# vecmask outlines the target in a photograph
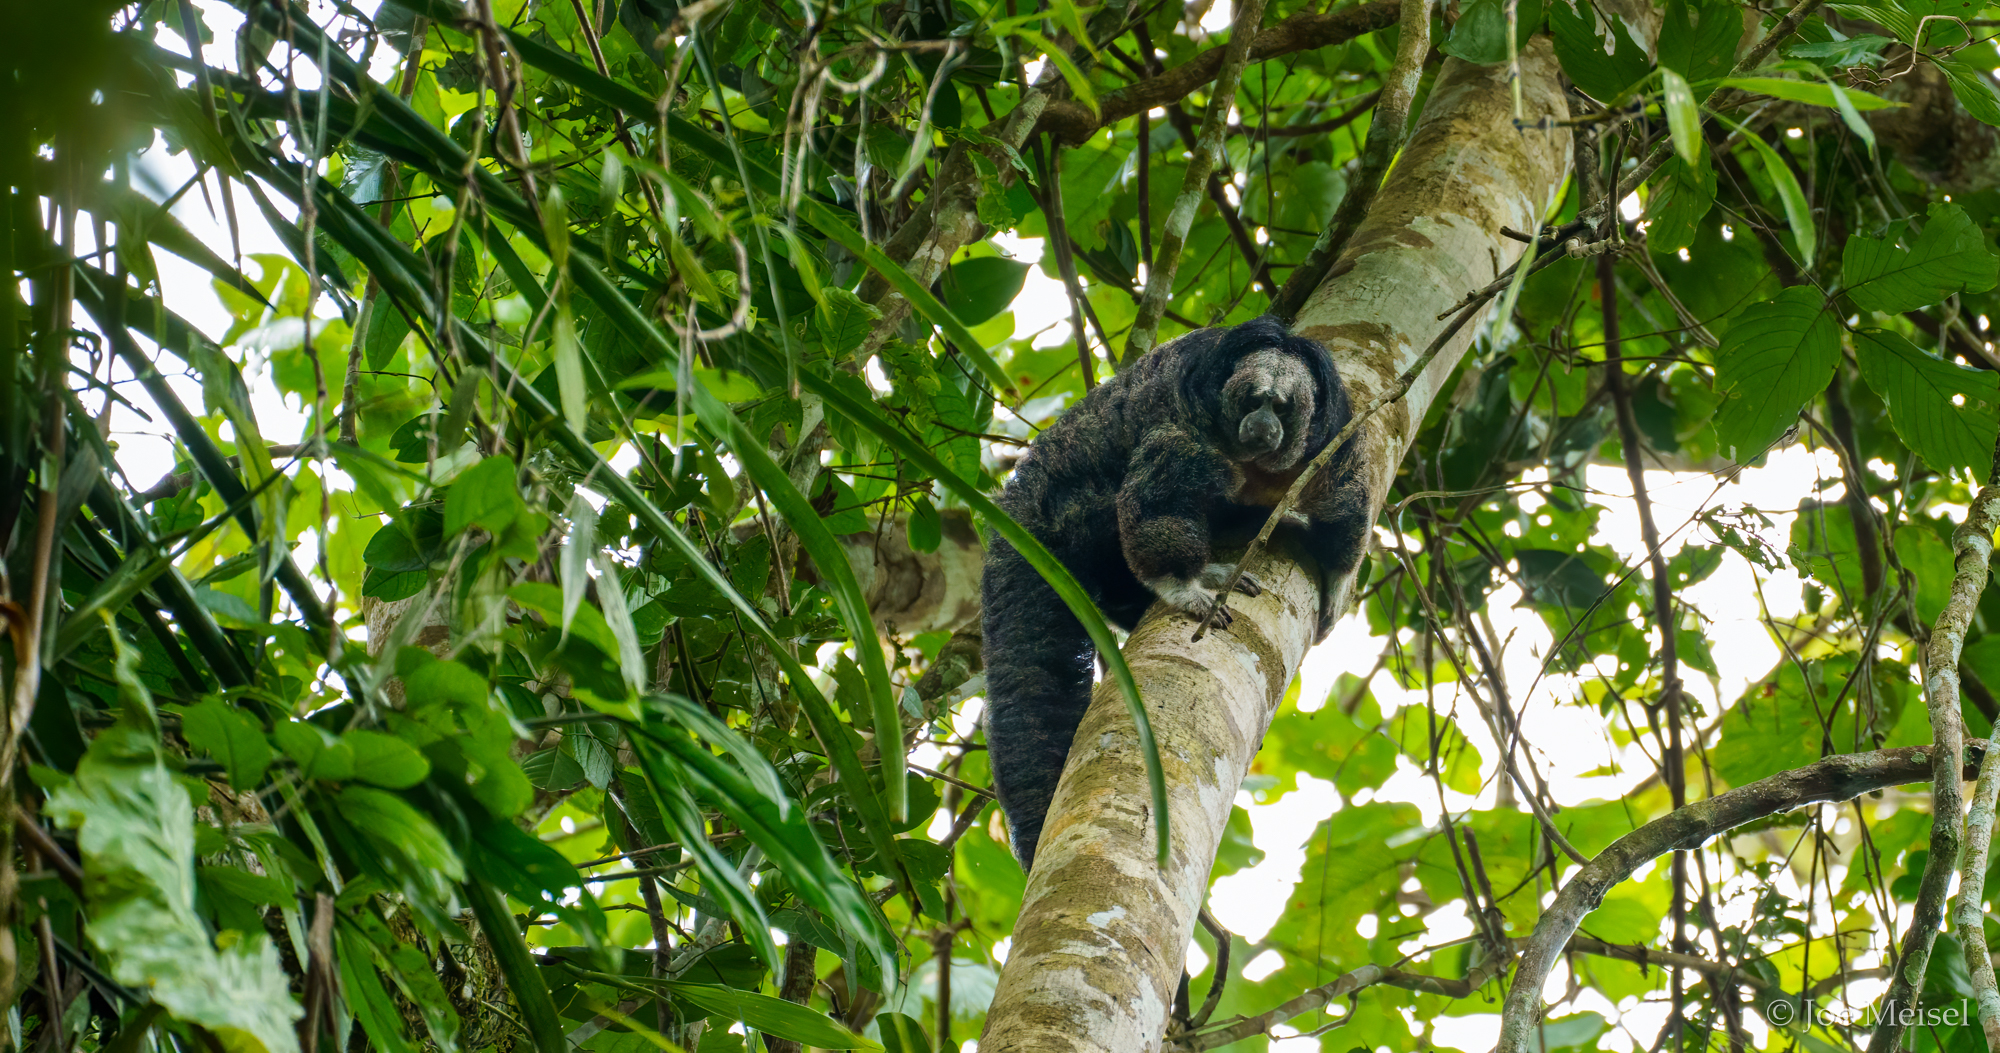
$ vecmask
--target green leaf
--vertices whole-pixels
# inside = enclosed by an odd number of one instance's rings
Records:
[[[603,616],[614,642],[612,657],[616,658],[628,688],[635,692],[646,690],[647,672],[643,654],[619,578],[619,569],[606,553],[596,555],[597,579]]]
[[[589,567],[597,550],[596,529],[598,514],[580,488],[573,495],[567,512],[571,527],[560,557],[562,599],[559,627],[563,636],[567,637],[576,613],[581,607],[590,580]]]
[[[370,302],[364,348],[365,363],[370,370],[383,370],[389,366],[400,346],[411,330],[408,320],[384,298],[378,297]]]
[[[298,765],[302,777],[311,780],[342,781],[353,777],[353,753],[348,746],[333,739],[315,725],[296,721],[285,721],[275,724],[272,735],[282,751]]]
[[[185,710],[182,715],[183,735],[191,746],[210,755],[223,765],[232,786],[241,789],[255,788],[274,756],[261,725],[221,699],[211,698]]]
[[[353,778],[378,786],[393,789],[405,789],[420,783],[430,774],[430,763],[418,749],[397,736],[369,730],[354,730],[341,735],[341,742],[351,750]]]
[[[1494,65],[1508,61],[1506,0],[1473,0],[1465,6],[1447,38],[1438,49],[1444,53],[1478,65]],[[1521,0],[1516,11],[1516,48],[1524,49],[1544,19],[1540,0]]]
[[[1714,422],[1724,453],[1740,463],[1757,458],[1791,426],[1802,406],[1825,389],[1839,358],[1839,327],[1820,293],[1809,285],[1785,289],[1776,299],[1750,306],[1733,322],[1717,352],[1717,386],[1724,398]]]
[[[912,550],[919,552],[935,552],[942,541],[942,523],[940,514],[928,496],[919,496],[913,504],[908,521],[908,541]]]
[[[433,872],[455,882],[465,880],[465,869],[458,853],[430,819],[396,794],[368,787],[349,786],[336,795],[335,805],[342,817],[376,848],[420,871]]]
[[[195,911],[195,815],[188,791],[153,751],[133,748],[144,739],[127,723],[98,735],[69,784],[50,793],[45,812],[59,825],[75,830],[82,863],[91,880],[85,885],[85,929],[111,979],[145,994],[178,1020],[207,1029],[228,1053],[295,1053],[298,1047],[292,1024],[302,1014],[274,947],[263,932],[248,933],[221,947]]]
[[[2000,86],[1996,86],[1990,75],[1957,56],[1930,59],[1945,73],[1957,100],[1978,120],[1989,125],[2000,126]]]
[[[1854,109],[1868,111],[1899,107],[1904,105],[1854,89],[1838,89],[1830,83],[1769,77],[1732,77],[1724,80],[1724,85],[1789,101],[1830,108],[1839,108],[1836,90],[1845,95]]]
[[[590,394],[584,373],[581,345],[567,303],[557,308],[552,331],[553,366],[556,376],[560,404],[569,426],[580,434],[588,434],[588,403]]]
[[[1012,31],[1014,35],[1041,52],[1048,62],[1055,65],[1077,99],[1094,115],[1100,112],[1095,92],[1088,76],[1073,60],[1066,49],[1057,47],[1041,34],[1027,28],[1017,28]]]
[[[1663,104],[1675,150],[1683,165],[1692,166],[1701,163],[1703,142],[1699,108],[1686,80],[1673,69],[1661,66],[1660,70],[1663,82]]]
[[[1863,309],[1894,314],[1933,304],[1957,292],[1980,292],[1994,288],[2000,260],[1987,250],[1985,235],[1959,205],[1952,203],[1932,204],[1924,229],[1908,249],[1897,247],[1894,229],[1888,238],[1850,237],[1843,249],[1843,275],[1849,296]]]
[[[1712,165],[1706,161],[1690,166],[1675,156],[1661,166],[1651,182],[1652,194],[1648,202],[1647,247],[1657,253],[1674,253],[1693,244],[1701,221],[1712,207],[1716,188],[1716,176]]]
[[[981,324],[1009,307],[1024,286],[1029,265],[997,256],[989,256],[964,261],[949,267],[943,279],[945,303],[959,320],[970,326]]]
[[[1736,50],[1745,30],[1740,8],[1726,0],[1667,0],[1659,38],[1659,65],[1678,71],[1695,85],[1694,97],[1697,102],[1704,101],[1713,90],[1713,81],[1729,72],[1735,60]]]
[[[1934,470],[1965,469],[1984,479],[1993,462],[1996,432],[2000,427],[2000,377],[1989,371],[1970,369],[1939,359],[1920,350],[1897,332],[1870,329],[1854,333],[1854,348],[1864,379],[1885,399],[1896,434]]]
[[[478,526],[495,535],[501,534],[527,510],[516,487],[516,464],[509,458],[497,455],[488,457],[461,472],[453,479],[446,499],[444,532],[446,537],[456,537],[470,527]]]
[[[1600,26],[1598,8],[1584,0],[1579,0],[1574,4],[1560,0],[1548,6],[1556,53],[1564,72],[1578,87],[1600,102],[1609,103],[1634,87],[1651,72],[1653,65],[1644,48],[1633,39],[1622,23],[1613,18],[1607,26]],[[1612,44],[1608,52],[1606,44],[1607,35]]]
[[[831,287],[824,290],[821,302],[815,306],[821,323],[816,335],[832,357],[840,359],[859,346],[882,315],[881,311],[846,289]],[[730,399],[719,393],[723,401],[743,401]],[[977,320],[967,319],[967,324],[977,324]]]
[[[763,397],[764,389],[751,378],[741,373],[696,366],[691,372],[698,385],[723,402],[736,403],[751,401]],[[621,390],[646,388],[664,391],[678,391],[680,382],[674,369],[660,369],[640,373],[621,382],[615,386]]]
[[[1813,265],[1817,241],[1816,228],[1809,203],[1790,166],[1779,153],[1760,136],[1747,132],[1742,137],[1759,157],[1780,199],[1797,249],[1800,263],[1809,268]]]
[[[525,1021],[537,1053],[570,1053],[570,1048],[548,988],[502,895],[493,884],[482,879],[474,879],[465,885],[466,897],[481,928],[488,938],[500,971],[517,1009]]]
[[[730,1016],[757,1030],[779,1038],[827,1049],[880,1050],[880,1045],[850,1031],[822,1013],[777,997],[727,987],[681,982],[670,982],[666,985],[676,996],[713,1013]]]
[[[339,952],[336,957],[346,1004],[370,1041],[387,1053],[416,1053],[417,1047],[410,1039],[402,1018],[375,968],[364,939],[342,925],[337,933]]]

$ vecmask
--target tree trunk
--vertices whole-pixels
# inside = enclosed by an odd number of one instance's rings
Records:
[[[1233,601],[1234,624],[1191,644],[1192,621],[1155,609],[1129,639],[1125,653],[1142,688],[1169,782],[1173,844],[1167,867],[1156,867],[1144,763],[1115,686],[1101,684],[1080,729],[1053,807],[980,1046],[983,1051],[1156,1050],[1161,1047],[1191,932],[1235,793],[1285,691],[1313,638],[1319,601],[1315,573],[1281,548],[1256,572],[1267,588],[1261,597]],[[1350,247],[1300,315],[1298,330],[1330,346],[1357,406],[1393,389],[1445,325],[1435,317],[1494,279],[1524,249],[1499,229],[1537,230],[1571,166],[1568,130],[1532,128],[1540,119],[1568,116],[1548,39],[1538,37],[1521,56],[1522,118],[1530,127],[1517,131],[1505,65],[1483,68],[1450,59],[1438,79],[1419,128]],[[1419,377],[1404,400],[1374,417],[1361,433],[1372,513],[1378,509],[1424,412],[1478,331],[1467,325]]]

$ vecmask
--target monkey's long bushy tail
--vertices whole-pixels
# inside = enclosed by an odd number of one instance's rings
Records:
[[[987,684],[986,734],[995,790],[1008,819],[1013,848],[1025,871],[1031,868],[1039,837],[1074,736],[1090,700],[1094,649],[1084,628],[1040,574],[1005,539],[993,538],[981,587]]]

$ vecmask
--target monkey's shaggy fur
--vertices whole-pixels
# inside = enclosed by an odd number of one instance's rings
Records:
[[[1157,598],[1199,620],[1233,568],[1211,560],[1210,537],[1256,530],[1296,477],[1352,417],[1350,399],[1326,349],[1265,316],[1229,329],[1202,329],[1160,346],[1095,389],[1035,439],[998,501],[1076,576],[1111,621],[1129,631]],[[1030,868],[1054,790],[1090,696],[1095,649],[1078,620],[1015,548],[997,535],[991,539],[983,584],[988,747],[997,795],[1008,816],[1013,846],[1025,870]],[[1296,510],[1307,518],[1308,545],[1329,582],[1353,570],[1362,553],[1368,518],[1352,439],[1304,492]],[[1237,590],[1256,596],[1262,586],[1245,574]],[[1322,634],[1336,612],[1321,610]]]

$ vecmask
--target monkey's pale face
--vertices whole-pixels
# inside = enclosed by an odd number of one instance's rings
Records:
[[[1291,468],[1303,454],[1308,428],[1315,412],[1315,388],[1310,370],[1295,357],[1273,349],[1246,355],[1224,387],[1222,397],[1224,422],[1236,439],[1235,459],[1254,461],[1269,471]]]

